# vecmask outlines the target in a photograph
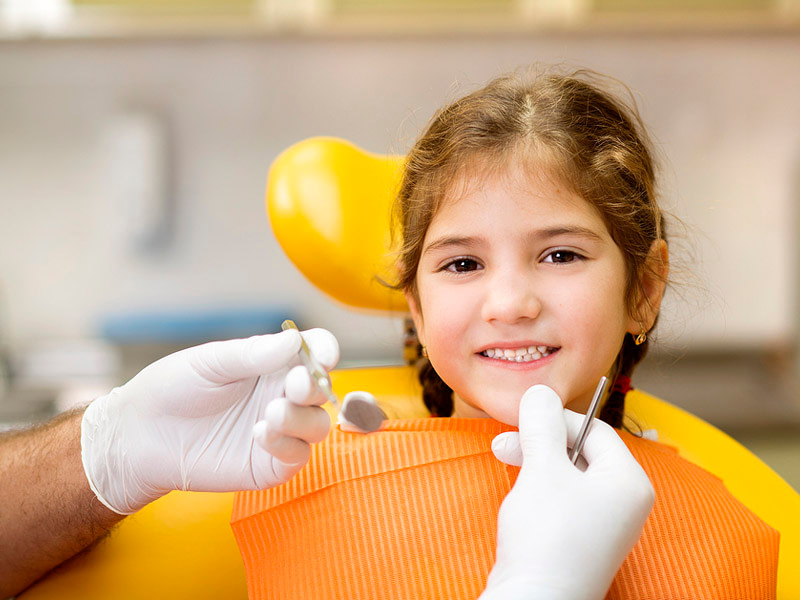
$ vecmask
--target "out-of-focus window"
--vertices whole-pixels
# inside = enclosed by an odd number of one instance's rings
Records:
[[[335,11],[392,12],[402,12],[406,11],[425,12],[458,11],[467,10],[503,12],[514,12],[519,4],[518,0],[333,0],[329,3]]]
[[[718,11],[722,12],[745,9],[766,10],[773,8],[777,3],[773,0],[594,0],[593,6],[596,11],[630,11],[639,13],[646,12],[685,12],[708,11]]]
[[[643,29],[665,25],[719,28],[731,24],[737,27],[800,26],[800,0],[0,0],[0,36],[12,34],[14,27],[22,25],[19,31],[37,34],[36,23],[41,23],[40,34],[83,35],[122,35],[160,31],[168,33],[192,32],[267,33],[285,31],[330,31],[371,33],[377,31],[413,32],[418,31],[445,33],[452,31],[534,31],[550,27],[582,29],[596,27],[619,26]]]
[[[133,11],[143,10],[188,11],[186,12],[202,11],[212,9],[216,11],[235,10],[244,7],[249,9],[253,4],[253,0],[72,0],[72,4],[77,7],[115,7]]]

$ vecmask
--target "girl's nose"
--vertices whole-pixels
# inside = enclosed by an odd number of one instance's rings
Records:
[[[513,323],[525,319],[534,319],[540,315],[542,308],[542,303],[536,286],[527,273],[516,270],[508,270],[501,273],[496,273],[494,277],[487,279],[487,287],[482,308],[482,316],[485,321],[497,321],[505,323]]]

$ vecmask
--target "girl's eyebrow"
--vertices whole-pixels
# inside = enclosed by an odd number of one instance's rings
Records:
[[[602,236],[592,229],[586,227],[574,225],[565,225],[563,226],[556,226],[534,231],[530,237],[545,240],[565,235],[582,237],[597,241],[602,241]],[[484,242],[484,238],[477,236],[446,236],[433,241],[424,248],[423,253],[454,247],[472,247],[480,244]]]
[[[570,235],[588,238],[599,241],[603,239],[602,236],[592,229],[586,227],[574,225],[569,225],[565,226],[558,226],[536,231],[532,237],[547,239],[564,235]]]
[[[432,251],[453,247],[457,247],[472,246],[481,243],[482,238],[475,236],[445,236],[434,241],[427,245],[423,250],[423,254]]]

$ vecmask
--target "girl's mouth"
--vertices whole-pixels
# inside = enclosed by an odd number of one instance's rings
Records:
[[[520,347],[515,349],[503,348],[491,348],[479,353],[483,356],[510,362],[524,363],[539,360],[557,351],[559,348],[541,345],[537,346]]]

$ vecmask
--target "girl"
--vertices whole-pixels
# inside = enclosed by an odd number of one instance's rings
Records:
[[[635,111],[599,88],[596,75],[529,72],[505,76],[440,110],[408,155],[395,210],[402,234],[398,287],[405,291],[419,338],[422,397],[431,415],[452,418],[389,421],[377,435],[359,436],[335,431],[313,450],[310,466],[283,487],[240,495],[233,514],[253,597],[400,597],[477,598],[493,562],[497,510],[518,472],[494,459],[488,450],[492,437],[517,425],[521,397],[533,384],[545,384],[556,391],[565,407],[584,413],[600,376],[609,375],[615,383],[600,416],[619,429],[633,370],[645,355],[668,275],[668,254],[661,214],[656,201],[653,161],[646,137]],[[657,500],[639,542],[621,568],[608,593],[611,598],[774,598],[778,535],[740,504],[716,479],[659,444],[619,432],[629,449],[651,478]],[[285,556],[311,556],[321,543],[323,556],[347,556],[333,568],[324,560],[285,561]]]
[[[409,156],[397,206],[403,233],[400,284],[407,296],[419,337],[430,363],[421,367],[425,403],[434,416],[487,416],[516,425],[516,408],[524,390],[534,383],[545,383],[556,390],[569,408],[585,413],[596,382],[606,373],[618,380],[600,418],[620,427],[628,378],[648,349],[647,333],[655,323],[667,275],[667,249],[661,215],[655,199],[653,161],[638,119],[623,106],[578,77],[548,75],[528,84],[516,76],[503,77],[441,111]]]

